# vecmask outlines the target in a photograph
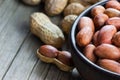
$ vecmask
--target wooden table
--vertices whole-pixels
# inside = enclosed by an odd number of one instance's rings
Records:
[[[0,0],[0,80],[77,80],[81,78],[75,77],[75,75],[72,75],[72,72],[64,72],[59,70],[56,66],[52,64],[48,64],[41,61],[37,58],[36,53],[37,47],[38,49],[40,45],[43,44],[39,39],[30,32],[29,19],[30,14],[34,13],[33,12],[39,11],[44,7],[38,6],[34,7],[23,5],[20,1],[16,0]],[[56,17],[52,17],[52,21],[53,21],[57,19]],[[59,24],[57,23],[60,21],[56,21],[55,24]],[[58,17],[58,20],[61,18],[62,17]]]

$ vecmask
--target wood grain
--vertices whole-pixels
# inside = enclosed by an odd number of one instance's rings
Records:
[[[30,15],[34,12],[43,11],[44,7],[43,5],[41,6],[33,6],[35,7],[24,5],[26,4],[22,4],[21,1],[17,0],[0,0],[0,80],[75,80],[75,79],[71,74],[71,72],[65,73],[67,72],[60,71],[56,66],[52,64],[48,64],[41,61],[37,58],[36,53],[37,48],[39,48],[39,46],[43,44],[39,39],[30,32],[29,19]],[[56,17],[51,17],[52,22],[58,25],[59,25],[60,21],[63,18],[60,16]],[[65,49],[65,48],[66,47],[62,48]]]

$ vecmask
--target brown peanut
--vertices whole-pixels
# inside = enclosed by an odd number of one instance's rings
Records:
[[[100,0],[84,0],[85,2],[93,4],[99,1]]]
[[[105,14],[101,13],[101,14],[96,15],[93,20],[95,25],[96,30],[97,29],[100,29],[105,23],[108,19],[109,17]]]
[[[90,27],[86,27],[82,29],[77,33],[76,38],[77,44],[80,46],[85,46],[89,44],[91,42],[93,34],[94,33]],[[89,35],[88,36],[88,34],[89,34]]]
[[[94,33],[95,28],[94,23],[92,19],[88,17],[81,17],[80,21],[78,23],[78,29],[80,30],[86,27],[90,27]]]
[[[91,61],[95,63],[96,61],[96,55],[95,57],[94,52],[95,46],[92,44],[88,44],[84,49],[83,53],[86,57],[87,58]]]
[[[116,33],[115,34],[112,39],[112,43],[117,46],[120,47],[120,31],[119,31]]]
[[[107,8],[113,8],[119,10],[120,10],[120,3],[116,0],[111,0],[107,2],[105,6]]]
[[[78,25],[79,31],[76,36],[76,40],[79,46],[84,46],[88,45],[91,41],[93,36],[94,30],[94,25],[92,19],[88,17],[82,17],[79,22]],[[89,35],[88,36],[88,34],[89,34]]]
[[[104,68],[105,69],[115,72],[120,74],[120,63],[117,62],[113,60],[105,59],[101,59],[99,60],[98,61],[98,65]]]
[[[117,31],[116,27],[113,25],[107,25],[103,26],[100,30],[100,31],[98,35],[99,44],[106,43],[111,44],[111,40],[113,36]]]
[[[69,66],[73,66],[72,57],[70,52],[66,51],[59,51],[58,54],[57,59],[63,63],[64,64],[68,65]]]
[[[115,46],[110,44],[102,44],[98,46],[97,46],[94,51],[95,55],[96,55],[100,58],[107,59],[117,60],[120,59],[120,53],[119,49]]]
[[[93,44],[96,46],[100,45],[99,44],[98,40],[99,42],[98,37],[99,31],[96,31],[94,35],[93,36]]]
[[[103,6],[99,5],[97,6],[93,8],[92,7],[91,14],[93,17],[99,14],[104,13],[105,9]]]
[[[113,17],[119,17],[120,15],[120,11],[116,9],[112,8],[107,8],[104,13],[108,15],[110,18]]]
[[[111,17],[113,18],[109,18],[106,22],[107,25],[113,25],[118,29],[116,30],[120,30],[120,17]]]
[[[44,56],[51,58],[53,58],[57,57],[58,54],[58,50],[54,47],[50,45],[44,45],[39,48],[39,53],[40,53]]]

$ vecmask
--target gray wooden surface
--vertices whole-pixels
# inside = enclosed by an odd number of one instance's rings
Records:
[[[23,5],[20,1],[16,0],[0,0],[0,80],[80,80],[80,79],[76,77],[70,72],[64,72],[59,70],[55,65],[51,64],[47,64],[39,60],[36,55],[36,51],[39,46],[43,44],[39,39],[30,32],[29,27],[29,17],[33,12],[40,11],[44,7],[38,6],[34,7]],[[61,17],[55,18],[57,17],[51,17],[52,21],[55,21],[55,24],[59,24],[59,19],[60,21]]]

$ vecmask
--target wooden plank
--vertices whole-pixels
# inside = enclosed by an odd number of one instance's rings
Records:
[[[61,71],[55,66],[51,66],[49,71],[45,79],[46,80],[59,80],[59,76],[60,78],[63,77],[63,79],[61,80],[68,80],[68,75],[67,73],[66,75],[64,71],[64,76],[62,75],[61,77],[60,75],[62,71]]]
[[[4,28],[10,18],[14,16],[11,15],[13,15],[15,11],[18,7],[18,3],[12,1],[12,2],[9,0],[3,0],[5,1],[1,3],[0,8],[0,24],[1,28],[0,26],[0,31]],[[14,6],[13,7],[13,5],[14,5]]]
[[[43,62],[39,60],[37,64],[37,66],[36,64],[28,80],[45,80],[46,77],[50,68],[51,64],[48,64]]]
[[[3,20],[7,19],[7,15],[6,18],[4,18],[0,19],[0,20],[4,22],[1,26],[1,23],[0,25],[2,28],[0,34],[0,80],[2,79],[6,72],[9,68],[14,58],[17,54],[17,52],[19,49],[19,48],[27,35],[29,31],[29,26],[28,21],[29,23],[28,19],[29,21],[29,15],[37,9],[38,10],[37,8],[27,7],[22,6],[24,5],[18,5],[18,8],[14,11],[13,15],[11,12],[12,16],[10,19],[9,17],[9,20],[7,22]],[[11,2],[8,4],[12,4],[8,7],[13,6],[13,7],[15,6],[11,3],[13,2],[14,4],[14,0],[7,0]],[[5,13],[8,13],[13,9],[11,7],[11,10],[7,10],[7,12],[5,10]],[[0,14],[2,14],[1,11]],[[8,16],[10,17],[10,15]]]
[[[36,51],[40,45],[40,40],[35,37],[36,36],[30,35],[29,35],[21,47],[12,64],[11,65],[11,66],[3,79],[4,80],[10,80],[8,79],[13,80],[28,80],[29,76],[30,75],[32,70],[34,66],[37,62],[38,60],[36,56]]]
[[[0,80],[2,79],[5,80],[75,80],[71,75],[70,73],[66,73],[62,71],[59,70],[55,65],[51,64],[47,64],[43,62],[42,62],[35,56],[36,50],[41,44],[40,40],[34,36],[30,34],[28,36],[29,30],[29,16],[32,12],[37,11],[38,11],[38,7],[32,7],[23,5],[19,3],[16,3],[16,0],[4,0],[4,2],[0,1],[0,23],[0,62]],[[62,18],[61,16],[56,17],[55,15],[55,17],[51,17],[52,22],[58,25],[60,25],[60,22]],[[61,48],[64,50],[67,48],[65,47]],[[40,7],[41,10],[44,7]],[[27,39],[26,37],[27,35]]]

